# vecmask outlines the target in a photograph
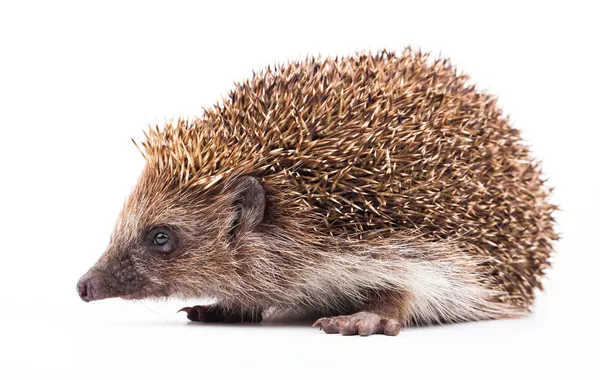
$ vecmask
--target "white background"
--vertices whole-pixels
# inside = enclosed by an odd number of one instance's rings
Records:
[[[0,200],[0,379],[26,378],[34,374],[65,378],[203,378],[241,371],[237,376],[281,377],[286,373],[305,378],[300,372],[337,375],[370,372],[401,378],[598,378],[598,272],[600,268],[598,241],[598,140],[599,134],[598,11],[591,2],[472,2],[363,2],[229,3],[213,1],[207,4],[98,2],[0,2]],[[540,159],[562,211],[556,214],[562,238],[534,315],[530,318],[406,330],[395,338],[376,336],[370,338],[330,336],[304,325],[210,326],[186,323],[185,316],[174,311],[195,301],[172,300],[164,303],[109,300],[84,304],[75,293],[76,281],[104,250],[116,216],[144,163],[129,138],[139,138],[149,122],[161,124],[172,117],[198,115],[227,92],[234,83],[266,65],[315,54],[342,55],[369,49],[401,50],[407,44],[450,58],[482,88],[499,95],[500,103]]]

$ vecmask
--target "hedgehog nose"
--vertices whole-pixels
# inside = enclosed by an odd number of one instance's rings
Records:
[[[81,299],[86,302],[89,302],[93,300],[92,286],[93,282],[93,278],[89,274],[85,274],[77,283],[77,291]]]

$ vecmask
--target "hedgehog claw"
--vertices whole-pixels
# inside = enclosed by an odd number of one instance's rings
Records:
[[[322,329],[322,325],[326,322],[324,321],[330,318],[320,318],[312,324],[312,327],[316,327],[319,326],[320,328],[321,331]]]
[[[190,321],[199,322],[204,322],[208,321],[209,317],[208,312],[209,308],[206,306],[194,306],[192,307],[184,307],[179,310],[178,313],[183,311],[187,313],[187,317]]]
[[[320,318],[311,326],[315,327],[319,326],[320,330],[323,331],[328,334],[337,333],[338,333],[338,326],[336,320],[335,322],[333,318]]]

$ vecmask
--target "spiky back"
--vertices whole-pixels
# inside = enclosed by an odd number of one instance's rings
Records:
[[[555,239],[551,214],[555,207],[547,202],[548,193],[526,146],[521,143],[518,131],[512,128],[497,107],[495,97],[477,91],[447,60],[430,61],[426,55],[407,49],[401,56],[385,52],[375,55],[360,55],[344,58],[311,59],[267,69],[237,86],[222,103],[206,111],[203,118],[169,125],[161,130],[151,130],[143,147],[149,165],[170,173],[180,186],[212,187],[230,174],[250,173],[272,184],[285,184],[292,194],[290,205],[308,209],[321,220],[319,228],[327,233],[358,238],[370,238],[398,230],[416,231],[432,239],[452,239],[461,243],[466,250],[493,259],[488,269],[501,289],[507,292],[510,303],[526,307],[532,302],[534,288],[538,287]]]

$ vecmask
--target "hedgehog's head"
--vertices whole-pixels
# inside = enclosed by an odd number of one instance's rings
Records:
[[[212,296],[230,282],[238,260],[236,248],[242,243],[248,232],[257,230],[263,219],[265,207],[265,192],[259,181],[251,176],[239,176],[223,181],[207,190],[191,186],[183,187],[173,182],[172,177],[157,174],[156,168],[147,167],[136,187],[124,205],[107,249],[100,259],[78,282],[77,289],[80,296],[85,302],[112,297],[135,299],[174,296]]]

